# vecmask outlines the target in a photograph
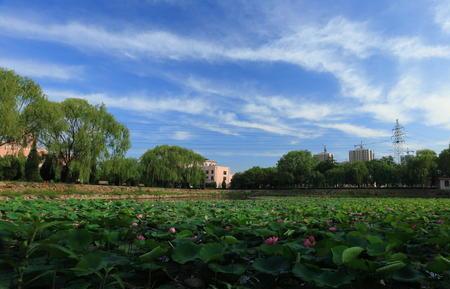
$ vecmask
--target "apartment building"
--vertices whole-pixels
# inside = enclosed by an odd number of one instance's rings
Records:
[[[216,161],[212,160],[206,160],[204,163],[203,168],[205,172],[206,177],[205,178],[205,183],[208,184],[215,183],[215,187],[217,188],[221,188],[222,186],[223,181],[225,181],[227,189],[230,186],[233,175],[229,167],[218,165]]]
[[[361,146],[353,150],[349,151],[349,160],[352,164],[352,162],[363,161],[370,161],[374,159],[375,158],[374,154],[375,153],[371,150]]]

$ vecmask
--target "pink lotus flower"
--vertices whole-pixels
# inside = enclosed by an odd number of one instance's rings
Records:
[[[139,219],[142,219],[143,218],[143,214],[138,214],[135,216]]]
[[[417,226],[416,224],[412,224],[411,227],[414,231],[415,230]]]
[[[444,224],[444,220],[442,219],[438,219],[440,220],[436,221],[437,224]]]
[[[138,223],[136,222],[132,222],[131,226],[133,227],[137,227],[138,225]]]
[[[304,246],[308,248],[314,247],[316,245],[316,241],[314,236],[311,235],[311,236],[306,237],[303,243]]]
[[[233,228],[230,226],[225,226],[224,230],[227,231],[229,231]]]
[[[142,241],[146,239],[143,235],[139,235],[135,238],[138,240]]]
[[[168,232],[174,234],[177,232],[175,227],[172,227],[168,229]]]
[[[337,230],[338,229],[334,226],[331,227],[330,226],[328,230],[331,232],[336,232]]]
[[[273,237],[270,237],[265,240],[265,244],[268,245],[274,245],[278,243],[279,238],[275,236],[271,236]]]
[[[284,223],[284,220],[283,219],[279,219],[278,218],[277,223]]]

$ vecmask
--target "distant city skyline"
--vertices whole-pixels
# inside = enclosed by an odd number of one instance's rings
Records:
[[[406,147],[415,151],[426,148],[439,152],[449,146],[450,136],[450,1],[400,0],[361,1],[357,0],[327,1],[249,1],[139,0],[57,1],[0,0],[0,66],[12,69],[37,81],[51,100],[79,97],[96,104],[104,103],[115,116],[130,129],[132,146],[128,156],[139,157],[148,149],[161,144],[179,145],[191,149],[238,172],[254,166],[273,166],[282,155],[292,150],[309,150],[314,154],[321,153],[324,143],[337,161],[347,161],[349,150],[362,141],[380,157],[394,154],[391,136],[397,118],[406,129]]]

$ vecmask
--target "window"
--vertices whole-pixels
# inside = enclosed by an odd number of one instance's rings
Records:
[[[210,177],[211,181],[214,181],[214,176],[212,176]]]
[[[223,177],[223,181],[226,181],[226,177]]]
[[[226,175],[227,175],[227,171],[224,171],[223,174]]]
[[[211,170],[211,174],[214,174],[214,170]]]
[[[445,183],[445,187],[450,187],[450,180],[446,180]]]
[[[207,170],[204,172],[207,174],[210,172]]]

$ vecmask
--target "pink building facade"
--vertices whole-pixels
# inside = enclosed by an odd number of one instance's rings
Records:
[[[31,150],[32,145],[30,142],[26,147],[13,143],[9,144],[7,144],[0,146],[0,157],[11,156],[17,156],[22,153],[26,158],[29,154]],[[40,156],[47,154],[47,151],[44,149],[40,149],[38,148],[37,150]]]
[[[215,187],[217,188],[221,188],[222,187],[222,183],[225,181],[227,189],[231,186],[231,182],[233,175],[229,167],[223,166],[218,165],[216,161],[212,160],[205,160],[203,168],[206,176],[205,179],[205,183],[208,184],[215,183]]]

